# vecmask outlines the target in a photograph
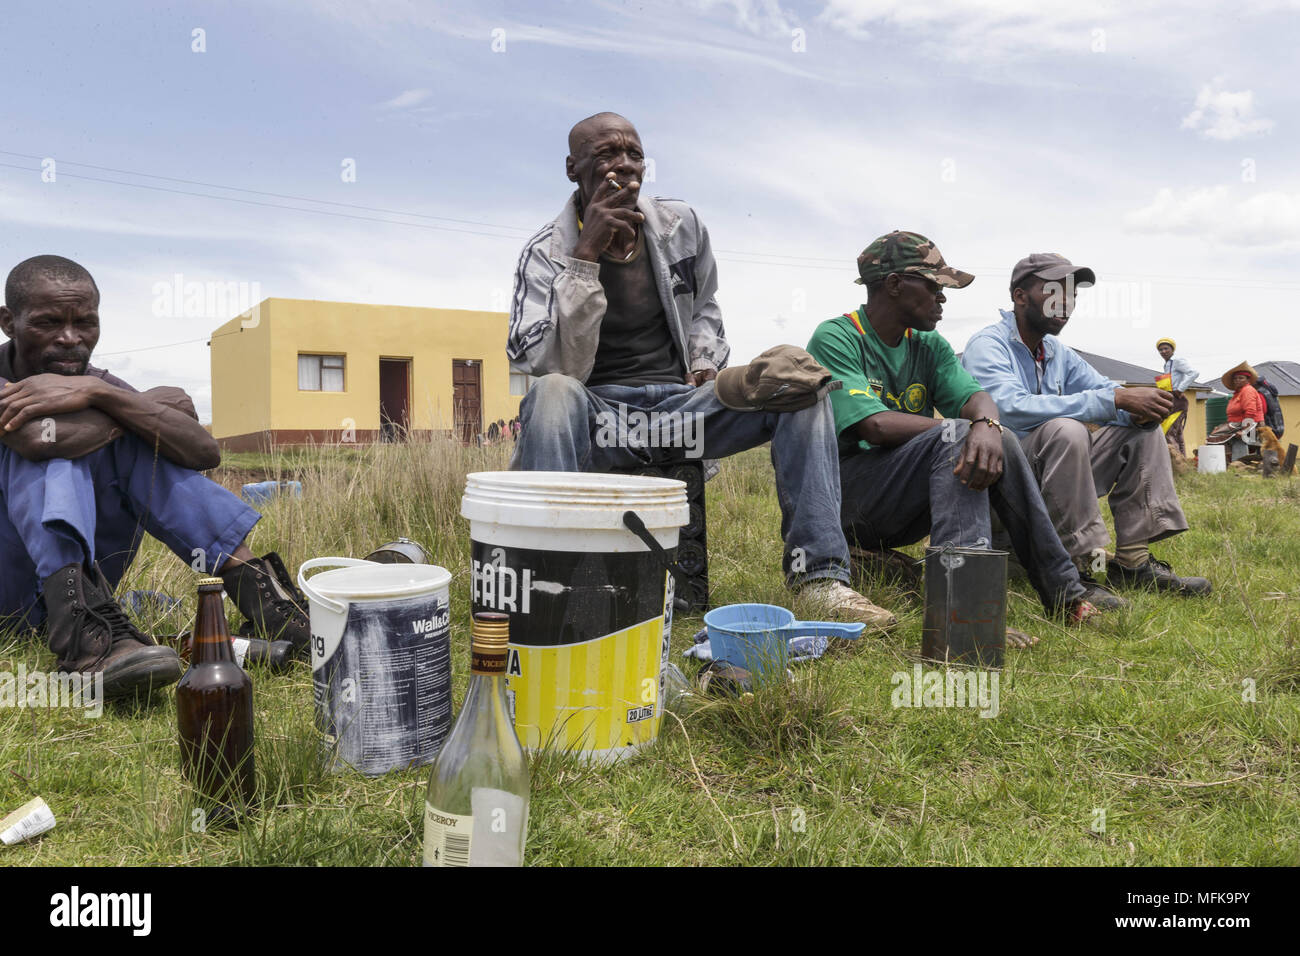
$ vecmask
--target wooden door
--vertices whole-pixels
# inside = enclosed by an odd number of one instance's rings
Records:
[[[481,391],[481,363],[476,360],[453,360],[453,401],[455,434],[463,445],[476,445],[482,430]]]
[[[381,441],[405,441],[409,433],[410,360],[380,359],[380,413]]]

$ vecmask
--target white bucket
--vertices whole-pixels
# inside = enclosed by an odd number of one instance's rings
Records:
[[[663,714],[663,693],[672,615],[672,579],[657,556],[623,524],[623,514],[632,510],[671,557],[678,545],[678,529],[690,519],[685,484],[676,480],[605,474],[551,472],[489,472],[468,474],[461,514],[470,521],[473,611],[504,611],[510,615],[510,642],[506,681],[519,743],[532,750],[547,746],[576,751],[593,761],[612,762],[628,758],[657,738]]]
[[[384,564],[350,558],[324,557],[305,561],[298,571],[298,583],[310,603],[313,678],[317,723],[331,752],[331,770],[349,766],[372,776],[433,761],[450,729],[451,687],[449,587],[451,573],[436,565]],[[308,580],[304,572],[319,567],[335,567]]]
[[[1226,454],[1224,445],[1218,444],[1214,445],[1203,445],[1199,447],[1197,452],[1198,466],[1198,472],[1204,474],[1211,474],[1222,473],[1226,471]]]

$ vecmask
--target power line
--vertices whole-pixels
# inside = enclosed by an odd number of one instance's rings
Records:
[[[363,221],[511,240],[531,235],[532,231],[525,228],[481,221],[438,216],[231,186],[96,165],[62,159],[63,164],[126,175],[230,191],[408,217],[479,226],[517,233],[510,235],[350,214],[177,189],[64,172],[65,177],[81,180],[235,203]],[[741,250],[719,249],[715,251],[719,260],[743,264],[829,271],[847,271],[852,262],[845,257],[809,256]],[[1275,289],[1285,292],[1300,288],[1300,282],[1257,280],[1243,277],[1185,276],[1161,274],[1111,273],[1117,277],[1149,281],[1162,280],[1200,287]],[[996,277],[1007,274],[1003,268],[984,268],[973,273],[982,276]],[[39,160],[45,157],[0,149],[0,154]],[[33,173],[39,170],[10,163],[0,163],[1,167]]]
[[[493,238],[516,240],[521,237],[429,224],[402,222],[394,220],[279,204],[228,196],[220,196],[140,183],[134,183],[64,172],[63,177],[194,197],[312,214],[431,230],[485,236]],[[8,163],[0,163],[0,167],[32,172],[30,168]]]
[[[368,211],[448,222],[523,232],[528,236],[532,233],[522,228],[479,221],[429,215],[330,200],[318,199],[217,184],[95,165],[67,160],[57,160],[61,164],[81,167],[125,175],[245,193],[256,195],[329,205]],[[0,154],[43,161],[44,157],[4,150],[0,150]],[[133,185],[128,183],[117,183],[121,185]],[[207,194],[186,193],[203,196]],[[95,181],[114,182],[108,180]]]
[[[209,340],[218,336],[213,335],[190,340],[138,348],[117,351],[113,352],[97,353],[97,357],[108,357],[147,351],[181,346]]]
[[[107,357],[181,346],[201,342],[209,343],[213,340],[242,332],[242,326],[228,332],[220,333],[215,333],[194,339],[156,345],[103,353],[96,353],[98,357]]]

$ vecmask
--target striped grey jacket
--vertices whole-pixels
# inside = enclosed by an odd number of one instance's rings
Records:
[[[538,231],[524,246],[515,272],[507,348],[513,369],[536,376],[559,372],[585,382],[593,367],[606,305],[605,293],[599,281],[599,264],[570,257],[579,237],[576,191],[555,220]],[[678,200],[641,196],[636,207],[645,215],[643,229],[660,296],[679,355],[687,357],[682,372],[724,368],[730,351],[716,301],[717,273],[707,231],[690,206]]]

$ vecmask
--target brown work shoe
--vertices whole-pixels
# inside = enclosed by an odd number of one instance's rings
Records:
[[[891,612],[872,603],[864,596],[838,580],[828,579],[812,581],[799,592],[804,597],[810,600],[830,619],[863,623],[874,629],[886,630],[897,625],[897,618]]]
[[[271,552],[257,559],[243,563],[220,574],[225,590],[242,614],[253,626],[258,636],[270,641],[284,640],[293,644],[295,655],[304,656],[310,648],[310,626],[306,599],[296,587],[278,554]]]
[[[174,648],[159,645],[155,639],[139,631],[114,599],[111,589],[95,567],[73,564],[62,569],[41,583],[48,617],[47,636],[49,647],[58,657],[57,669],[61,672],[89,674],[103,672],[103,697],[112,699],[161,688],[178,681],[183,671]]]

